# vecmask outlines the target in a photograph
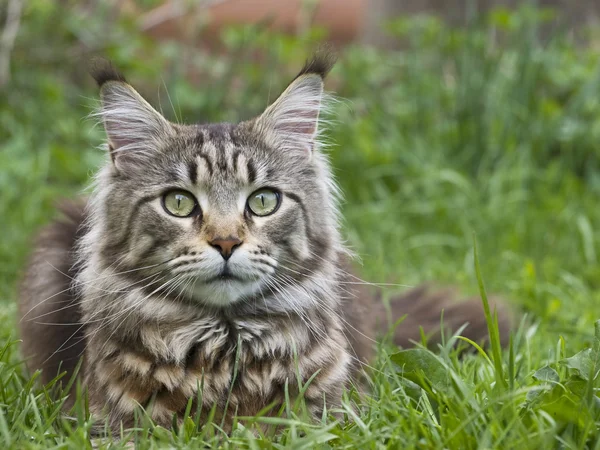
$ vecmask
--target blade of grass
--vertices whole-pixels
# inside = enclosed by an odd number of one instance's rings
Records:
[[[507,387],[506,381],[504,377],[502,362],[501,349],[497,311],[495,309],[493,317],[491,312],[486,290],[484,284],[480,266],[476,236],[474,232],[473,234],[474,263],[476,275],[488,330],[488,335],[492,352],[492,358],[495,370],[495,376],[498,386]]]

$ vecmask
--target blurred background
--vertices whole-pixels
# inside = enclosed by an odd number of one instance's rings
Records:
[[[95,54],[110,58],[145,97],[171,120],[188,122],[235,121],[256,116],[283,89],[318,42],[329,41],[339,49],[340,58],[326,85],[341,100],[334,105],[327,137],[331,159],[343,191],[344,230],[349,245],[363,258],[362,276],[371,281],[413,285],[430,280],[457,285],[468,291],[476,291],[473,264],[473,233],[479,242],[483,274],[489,289],[501,293],[550,331],[579,336],[568,343],[577,348],[590,336],[592,321],[600,316],[599,201],[600,187],[600,2],[589,0],[502,1],[283,0],[124,0],[0,0],[0,304],[9,324],[13,319],[16,284],[38,228],[53,218],[56,199],[82,194],[91,175],[106,158],[96,147],[103,141],[103,130],[87,117],[97,104],[97,90],[85,69],[85,60]],[[2,333],[14,334],[12,325]]]

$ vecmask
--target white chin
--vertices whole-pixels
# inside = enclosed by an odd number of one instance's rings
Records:
[[[190,292],[194,299],[202,303],[221,307],[228,306],[252,295],[258,292],[261,284],[260,281],[218,280],[207,283],[202,281],[196,281],[189,289]]]

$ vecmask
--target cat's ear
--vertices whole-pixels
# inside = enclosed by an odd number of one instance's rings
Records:
[[[117,168],[121,168],[129,163],[135,163],[142,157],[156,150],[156,143],[174,133],[174,127],[142,97],[108,61],[102,60],[95,60],[90,67],[90,72],[100,87],[101,107],[97,114],[101,119],[106,131],[111,159]]]
[[[335,56],[330,51],[320,51],[307,61],[302,70],[275,102],[256,120],[255,125],[267,140],[270,145],[280,149],[302,151],[309,156],[315,145],[319,124],[319,116],[322,111],[324,102],[323,81],[335,62]]]

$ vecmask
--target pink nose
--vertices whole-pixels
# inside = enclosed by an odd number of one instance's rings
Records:
[[[235,237],[229,237],[227,238],[218,238],[208,242],[209,244],[220,252],[222,256],[225,260],[229,259],[235,249],[239,247],[242,243],[242,241]]]

